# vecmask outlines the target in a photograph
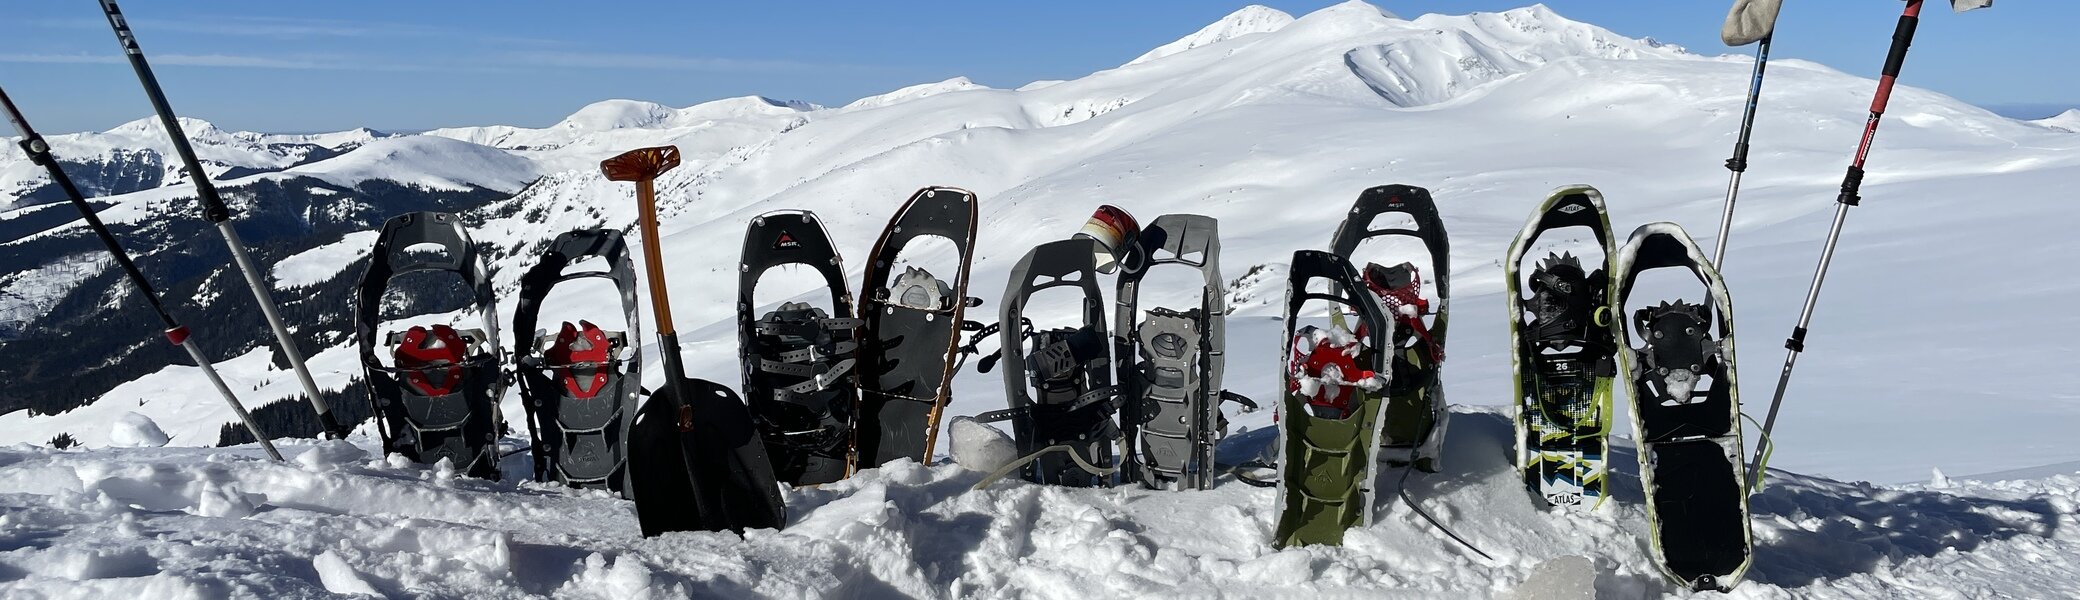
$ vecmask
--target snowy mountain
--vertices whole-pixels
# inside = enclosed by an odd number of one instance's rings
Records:
[[[1641,595],[1665,592],[1642,558],[1637,478],[1621,471],[1615,508],[1584,516],[1532,510],[1502,465],[1510,387],[1499,258],[1531,209],[1555,186],[1589,182],[1606,193],[1620,235],[1647,221],[1676,220],[1711,245],[1751,64],[1744,58],[1703,56],[1566,19],[1546,8],[1403,19],[1354,1],[1296,18],[1254,6],[1133,61],[1072,80],[993,90],[958,79],[895,90],[832,109],[749,96],[678,108],[619,99],[590,105],[550,128],[467,127],[371,143],[340,156],[231,180],[227,187],[297,201],[240,227],[298,240],[267,256],[321,381],[343,407],[363,402],[342,318],[371,226],[409,206],[456,206],[489,256],[507,316],[517,278],[546,239],[579,226],[628,227],[635,219],[630,187],[598,176],[597,161],[633,147],[678,144],[685,164],[658,181],[673,304],[692,375],[734,382],[736,353],[730,278],[746,220],[767,210],[808,208],[822,216],[853,271],[901,199],[923,185],[958,185],[980,195],[982,228],[971,290],[993,315],[1009,268],[1031,246],[1072,233],[1098,202],[1121,205],[1143,219],[1183,211],[1218,217],[1236,311],[1229,321],[1228,387],[1262,399],[1276,390],[1279,273],[1294,249],[1322,247],[1359,190],[1392,182],[1431,188],[1453,238],[1453,336],[1444,375],[1455,414],[1445,475],[1413,482],[1425,505],[1499,560],[1472,559],[1395,503],[1343,549],[1270,550],[1268,495],[1236,484],[1205,493],[1065,490],[1018,484],[961,494],[978,476],[951,465],[887,467],[822,489],[791,492],[788,531],[636,540],[626,503],[527,484],[472,482],[327,445],[284,467],[181,448],[63,453],[17,447],[0,459],[0,480],[48,505],[9,529],[57,538],[49,552],[0,556],[30,583],[91,580],[78,586],[212,585],[203,563],[254,576],[256,595],[373,589],[380,593],[857,596],[1337,596],[1397,587],[1417,596]],[[1757,497],[1757,574],[1736,595],[1851,597],[1965,588],[1980,595],[2055,596],[2072,588],[2077,481],[2068,469],[2035,470],[2012,482],[1930,482],[1929,472],[1988,473],[2080,462],[2068,355],[2080,274],[2069,183],[2080,175],[2080,136],[1996,115],[1931,91],[1897,89],[1776,433],[1771,490]],[[1806,61],[1773,62],[1725,271],[1738,308],[1750,414],[1766,411],[1777,340],[1794,322],[1875,82]],[[136,437],[124,414],[149,416],[179,446],[213,446],[230,416],[190,367],[167,355],[151,370],[69,413],[0,415],[0,442],[43,443],[61,431],[96,449]],[[202,341],[232,359],[224,370],[249,404],[293,397],[295,383],[268,358],[256,318],[228,311]],[[187,268],[181,292],[228,307],[244,298],[233,273],[196,271],[211,240],[195,229],[159,235],[148,270]],[[89,263],[82,283],[65,283],[92,247],[30,248],[48,226],[0,249],[44,286],[74,285],[79,303],[122,294]],[[112,197],[103,215],[123,224],[194,220],[179,186]],[[956,379],[952,416],[1003,407],[1000,376],[966,371]],[[121,537],[122,529],[211,531],[195,555]],[[610,290],[584,288],[551,299],[551,314],[592,317],[615,301]],[[149,322],[103,326],[90,333],[157,349]],[[1270,414],[1232,414],[1237,446],[1263,442]],[[762,305],[802,294],[809,280],[789,277],[760,287]],[[1157,280],[1143,290],[1144,303],[1178,302],[1197,292]],[[1073,306],[1034,306],[1034,318],[1065,317]],[[1604,574],[1582,582],[1566,566],[1586,563]],[[2029,240],[2026,253],[1989,240]]]
[[[69,174],[90,196],[117,195],[176,183],[184,180],[183,170],[158,118],[149,116],[103,132],[45,136]],[[211,177],[222,179],[276,171],[333,157],[391,135],[363,128],[341,132],[301,135],[285,135],[225,131],[206,121],[183,117],[182,126]],[[62,201],[62,194],[52,186],[42,168],[29,163],[15,142],[21,138],[10,136],[0,149],[0,211],[42,203]]]
[[[1202,29],[1168,44],[1156,48],[1126,63],[1131,66],[1246,35],[1272,32],[1293,22],[1293,17],[1285,12],[1259,5],[1249,5]]]
[[[2033,122],[2050,127],[2060,129],[2071,132],[2080,133],[2080,108],[2072,109],[2053,117],[2037,120]]]

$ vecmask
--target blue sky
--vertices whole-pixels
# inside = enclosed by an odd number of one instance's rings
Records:
[[[683,106],[717,98],[753,94],[833,105],[904,86],[962,75],[992,87],[1016,87],[1032,80],[1073,78],[1115,65],[1203,26],[1250,2],[1197,0],[1000,2],[646,2],[640,3],[506,2],[266,2],[251,0],[137,1],[122,6],[178,111],[228,128],[279,132],[324,131],[363,126],[394,131],[489,123],[544,127],[596,99],[633,98]],[[2080,51],[2069,26],[2080,21],[2080,3],[2069,0],[2003,0],[1993,9],[1953,15],[1942,0],[1932,0],[1902,80],[2015,116],[2042,117],[2080,104],[2080,78],[2067,76]],[[9,2],[0,13],[0,81],[44,131],[104,129],[151,113],[93,1]],[[1775,56],[1808,59],[1868,77],[1878,71],[1901,3],[1866,0],[1791,0],[1780,20]],[[1721,46],[1716,34],[1730,0],[1661,1],[1551,0],[1547,6],[1570,18],[1709,54],[1749,51]],[[1528,0],[1379,0],[1374,3],[1403,16],[1508,9]],[[1260,1],[1297,16],[1328,5],[1330,1]]]

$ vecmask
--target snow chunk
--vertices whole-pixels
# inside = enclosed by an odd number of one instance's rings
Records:
[[[378,591],[353,570],[343,558],[333,551],[328,550],[313,557],[312,566],[319,576],[320,582],[328,591],[338,594],[383,596]]]
[[[584,559],[583,569],[556,591],[554,596],[565,598],[586,598],[648,600],[659,597],[653,590],[653,574],[637,557],[623,555],[610,562],[605,556],[599,553],[592,553]]]
[[[1248,5],[1189,35],[1154,49],[1128,62],[1123,67],[1143,63],[1197,48],[1214,44],[1245,35],[1277,31],[1295,20],[1290,14],[1260,5]]]
[[[952,456],[955,462],[966,469],[982,472],[994,472],[1017,458],[1016,448],[1011,438],[998,429],[967,416],[956,416],[948,426]]]
[[[369,456],[367,451],[345,440],[328,440],[319,443],[308,451],[296,456],[293,460],[307,471],[314,472],[335,471],[345,466],[362,464]]]
[[[112,425],[109,435],[109,445],[119,447],[163,447],[171,440],[149,416],[132,411],[119,416]]]
[[[1600,571],[1589,558],[1577,555],[1565,555],[1546,560],[1538,564],[1522,584],[1517,587],[1508,597],[1514,600],[1592,600],[1597,597],[1595,586],[1596,575]]]

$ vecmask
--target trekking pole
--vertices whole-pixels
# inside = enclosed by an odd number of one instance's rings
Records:
[[[122,14],[113,0],[101,0],[100,4],[120,44],[193,182],[206,219],[215,226],[228,247],[236,264],[276,338],[277,346],[288,361],[317,416],[326,437],[338,439],[346,433],[315,384],[304,358],[283,321],[263,279],[230,221],[231,214],[196,155]]]
[[[195,362],[272,460],[281,461],[283,457],[263,433],[208,359],[195,345],[187,328],[176,321],[164,307],[159,295],[87,202],[84,196],[53,156],[47,142],[35,131],[1,88],[0,101],[15,129],[23,135],[20,145],[32,163],[42,166],[80,214],[165,326],[164,334],[170,342],[184,349]]]
[[[1724,258],[1729,242],[1730,229],[1736,201],[1743,175],[1746,169],[1752,131],[1772,39],[1767,36],[1759,40],[1751,82],[1744,110],[1741,126],[1732,156],[1725,163],[1726,168],[1731,172],[1712,262],[1715,268],[1723,271]]]
[[[1878,126],[1916,29],[1923,0],[1907,0],[1903,14],[1899,19],[1859,146],[1852,163],[1848,168],[1837,199],[1838,203],[1824,247],[1797,323],[1785,345],[1788,350],[1763,428],[1763,435],[1767,438],[1773,429],[1796,361],[1802,351],[1820,291],[1837,245],[1849,209],[1860,202],[1860,187],[1865,174],[1864,166]],[[1764,448],[1759,448],[1749,464],[1748,476],[1751,481],[1760,474]]]

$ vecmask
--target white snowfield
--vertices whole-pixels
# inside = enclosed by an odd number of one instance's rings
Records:
[[[895,465],[816,490],[791,492],[787,531],[638,538],[629,503],[529,484],[464,481],[332,446],[300,465],[262,465],[255,449],[203,450],[230,415],[192,367],[173,366],[63,416],[0,415],[0,442],[42,443],[62,431],[102,448],[117,418],[132,411],[155,419],[176,448],[55,452],[19,446],[0,454],[0,587],[56,596],[289,596],[368,589],[391,596],[1172,597],[1624,597],[1669,593],[1647,562],[1635,461],[1621,438],[1613,502],[1590,516],[1540,511],[1506,468],[1510,384],[1499,259],[1531,209],[1555,186],[1588,182],[1604,192],[1620,239],[1642,222],[1674,220],[1711,245],[1751,64],[1745,58],[1701,56],[1562,18],[1544,7],[1405,20],[1353,1],[1295,19],[1255,6],[1136,62],[1073,80],[991,90],[960,79],[908,88],[831,109],[748,96],[680,109],[624,100],[597,104],[550,128],[480,127],[436,131],[413,159],[325,172],[406,180],[533,181],[471,234],[504,252],[492,265],[509,316],[517,280],[534,258],[511,253],[574,228],[633,224],[632,188],[598,176],[597,161],[633,147],[678,144],[686,163],[658,181],[670,288],[690,375],[735,383],[734,272],[746,220],[771,209],[812,209],[826,222],[855,279],[877,234],[903,199],[924,185],[957,185],[980,195],[981,226],[970,294],[986,300],[978,316],[991,321],[1009,269],[1029,247],[1073,233],[1098,203],[1120,204],[1146,222],[1171,211],[1218,217],[1231,293],[1227,387],[1263,401],[1276,394],[1284,264],[1297,248],[1322,248],[1361,189],[1395,182],[1431,189],[1453,239],[1453,323],[1444,378],[1455,411],[1443,473],[1411,481],[1424,505],[1498,560],[1474,558],[1393,502],[1343,548],[1269,549],[1271,492],[1229,483],[1205,493],[1054,489],[1012,482],[966,493],[978,476],[951,465]],[[1771,487],[1754,501],[1757,563],[1734,597],[2060,597],[2080,588],[2080,444],[2080,372],[2070,368],[2078,296],[2080,137],[2052,123],[2014,121],[1927,90],[1902,86],[1894,97],[1778,425]],[[1808,62],[1780,58],[1771,65],[1725,275],[1738,309],[1749,414],[1762,414],[1823,237],[1875,83]],[[291,396],[294,380],[251,354],[224,369],[247,402]],[[1003,407],[999,373],[959,375],[950,416]],[[310,352],[323,387],[349,386],[360,376],[350,346]],[[322,278],[354,249],[326,246],[274,278],[283,288]],[[1156,273],[1141,293],[1144,307],[1194,301],[1197,285]],[[116,197],[110,219],[150,218],[177,188]],[[2023,472],[2020,482],[1950,481],[1950,487],[1853,483],[1927,481],[1932,468],[1951,473]],[[1241,434],[1227,451],[1267,442],[1271,415],[1229,413]],[[618,300],[602,285],[551,300],[573,306],[612,307]],[[806,278],[767,280],[775,300],[809,291]],[[1065,320],[1075,307],[1043,299],[1028,315]],[[442,165],[444,156],[500,167],[490,174]],[[508,165],[484,153],[491,148],[528,161]],[[522,408],[510,394],[504,411],[518,426]],[[1867,39],[1876,64],[1887,40]],[[1935,19],[1920,34],[1945,35]]]

